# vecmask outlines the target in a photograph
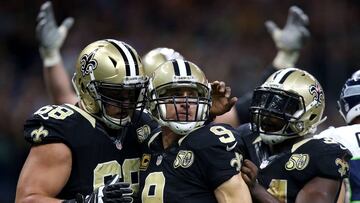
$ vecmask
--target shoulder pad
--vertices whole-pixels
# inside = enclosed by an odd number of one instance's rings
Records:
[[[66,105],[60,105],[62,106],[54,105],[49,105],[41,108],[34,113],[31,118],[26,121],[24,127],[24,133],[25,139],[29,142],[33,144],[37,144],[55,142],[64,142],[65,139],[63,135],[67,134],[73,130],[74,126],[78,124],[79,113],[75,110]]]
[[[211,123],[190,133],[189,135],[185,136],[178,141],[180,145],[185,142],[195,148],[203,148],[211,146],[221,145],[225,146],[230,145],[234,145],[234,143],[238,142],[238,138],[237,140],[238,134],[233,127],[227,124],[223,124]]]
[[[247,135],[252,134],[251,124],[250,123],[246,123],[244,124],[243,124],[236,128],[236,131],[241,135],[239,136],[243,136]]]

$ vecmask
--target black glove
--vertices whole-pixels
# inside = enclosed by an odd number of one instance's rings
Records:
[[[76,199],[62,201],[65,203],[129,203],[133,202],[133,198],[130,196],[133,194],[133,190],[131,188],[129,183],[121,182],[119,182],[119,177],[117,174],[112,180],[108,181],[105,185],[98,188],[94,190],[93,194],[87,195],[84,199],[84,196],[80,194],[76,194]]]
[[[119,182],[119,177],[117,174],[112,180],[108,181],[105,185],[98,188],[90,195],[85,198],[85,203],[103,203],[107,202],[112,203],[131,203],[134,199],[130,196],[133,194],[133,190],[130,188],[130,184],[128,183],[123,182]]]

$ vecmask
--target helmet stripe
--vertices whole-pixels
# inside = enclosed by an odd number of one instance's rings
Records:
[[[185,62],[184,60],[180,60],[176,59],[176,60],[178,64],[180,75],[180,76],[184,76],[188,75],[188,72],[186,67]]]
[[[294,72],[297,69],[292,68],[289,68],[285,69],[277,73],[274,78],[274,82],[276,82],[282,84],[283,84],[290,74]]]
[[[136,65],[134,59],[131,54],[131,52],[127,49],[123,43],[118,43],[117,41],[109,40],[108,41],[114,46],[115,46],[118,51],[119,51],[123,58],[124,59],[126,72],[126,76],[134,76],[136,73]]]
[[[180,60],[178,59],[174,59],[176,60],[172,60],[173,68],[174,66],[174,71],[176,76],[189,76],[191,75],[191,71],[190,66],[188,62],[180,59]]]
[[[127,48],[131,55],[135,63],[135,69],[136,75],[139,75],[139,67],[137,59],[135,56],[134,52],[132,50],[129,46],[130,45],[124,44],[126,48]]]
[[[293,70],[288,72],[281,78],[282,79],[278,82],[281,84],[283,84],[290,74],[294,72],[296,70]]]
[[[174,70],[174,72],[176,76],[180,76],[180,72],[178,64],[176,60],[173,60],[172,62]]]
[[[188,76],[191,76],[191,71],[189,63],[186,61],[185,62],[186,72]]]

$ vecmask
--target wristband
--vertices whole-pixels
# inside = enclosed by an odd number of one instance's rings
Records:
[[[273,66],[278,70],[286,68],[294,67],[299,57],[299,51],[285,51],[279,50],[274,60],[273,61]]]
[[[55,65],[60,63],[62,59],[60,54],[59,50],[46,50],[45,48],[41,48],[41,46],[39,49],[40,55],[42,59],[43,62],[43,66],[46,68],[50,68],[54,66]]]

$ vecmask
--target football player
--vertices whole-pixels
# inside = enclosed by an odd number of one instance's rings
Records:
[[[48,90],[50,97],[55,104],[60,104],[67,103],[74,104],[79,101],[71,86],[70,80],[62,61],[60,50],[69,30],[74,23],[74,19],[70,17],[66,18],[60,26],[57,26],[54,16],[51,2],[45,2],[38,16],[38,22],[36,30],[36,34],[40,45],[40,55],[43,61],[43,69],[45,84]],[[212,90],[213,103],[210,114],[213,120],[214,117],[230,110],[232,106],[236,103],[237,99],[236,97],[231,97],[231,88],[225,85],[225,83],[221,81],[215,81],[211,83]],[[156,48],[150,51],[142,57],[145,75],[150,76],[153,71],[161,64],[168,60],[175,59],[183,59],[183,56],[175,50],[164,47]]]
[[[305,71],[294,68],[288,68],[277,71],[273,74],[259,87],[254,90],[251,107],[251,124],[240,125],[239,130],[242,134],[249,158],[258,168],[257,180],[250,184],[250,190],[254,199],[260,202],[296,202],[300,203],[313,202],[335,202],[340,191],[342,180],[348,176],[350,153],[347,149],[330,139],[316,139],[312,137],[318,125],[324,120],[322,117],[325,106],[325,97],[322,87],[312,75]]]
[[[161,126],[161,132],[155,133],[148,137],[140,165],[141,202],[148,202],[251,202],[249,191],[241,175],[240,170],[243,156],[240,150],[240,143],[236,140],[237,134],[229,125],[213,124],[203,125],[208,117],[211,104],[211,90],[210,85],[201,69],[191,62],[179,59],[164,62],[154,71],[149,84],[149,110]]]
[[[139,149],[137,137],[133,128],[141,129],[129,124],[137,120],[145,106],[145,101],[138,98],[144,98],[148,82],[148,78],[144,74],[143,68],[136,51],[129,45],[123,42],[109,39],[97,41],[84,48],[77,59],[76,70],[73,80],[74,85],[79,97],[79,102],[75,105],[70,104],[45,106],[36,111],[30,119],[26,121],[24,128],[25,139],[32,144],[31,149],[20,175],[17,188],[16,202],[30,201],[37,202],[57,202],[74,198],[78,194],[89,195],[84,201],[88,202],[99,201],[111,201],[115,200],[127,202],[131,202],[132,189],[136,193],[138,189]],[[106,181],[116,175],[129,185],[115,182],[110,186],[104,187]],[[146,128],[149,133],[152,127],[145,125],[140,128]],[[112,194],[114,189],[117,194]]]
[[[60,201],[52,198],[68,199],[74,198],[77,193],[84,194],[89,194],[94,190],[92,194],[81,200],[82,195],[78,195],[78,202],[109,201],[129,202],[132,188],[136,194],[138,184],[138,177],[139,157],[138,142],[145,138],[158,125],[145,116],[141,116],[142,122],[147,124],[136,126],[128,126],[135,120],[133,114],[135,108],[143,110],[144,104],[142,99],[146,84],[146,79],[139,57],[134,49],[122,42],[114,40],[102,40],[91,44],[84,49],[77,61],[77,67],[73,83],[80,100],[75,97],[70,87],[65,84],[69,80],[63,66],[59,50],[74,19],[66,19],[59,28],[56,24],[50,1],[42,5],[38,18],[37,33],[40,44],[40,53],[44,63],[45,71],[45,77],[51,94],[57,90],[61,90],[60,95],[65,103],[72,103],[77,105],[46,106],[38,110],[25,126],[25,137],[33,146],[18,183],[17,194],[17,201],[32,201],[39,202]],[[229,93],[225,87],[218,84],[218,96]],[[31,171],[43,171],[49,171],[43,176],[36,175],[31,176]],[[119,174],[110,182],[110,186],[104,185],[109,176]],[[125,184],[116,182],[117,178],[130,183],[130,188]],[[55,153],[59,153],[63,156],[53,157]],[[223,108],[227,106],[221,104],[217,105]],[[219,99],[226,102],[226,98]],[[50,160],[49,165],[44,164]],[[33,185],[34,180],[37,184]]]
[[[321,138],[325,137],[329,137],[337,141],[350,150],[353,156],[349,163],[350,167],[349,184],[350,188],[348,188],[349,193],[349,202],[360,202],[360,137],[360,70],[353,74],[351,78],[346,81],[342,89],[338,102],[339,111],[342,116],[346,122],[347,126],[339,127],[337,128],[331,127],[317,135],[315,137]]]
[[[309,32],[306,27],[308,24],[308,17],[300,8],[296,6],[292,6],[289,10],[287,21],[285,26],[282,30],[278,28],[276,24],[272,21],[267,21],[265,25],[268,31],[272,37],[276,45],[278,52],[275,58],[269,68],[267,68],[261,81],[265,81],[266,78],[276,71],[285,68],[291,67],[295,67],[295,63],[298,61],[299,53],[304,44],[305,40],[310,36]],[[253,92],[252,90],[240,97],[230,111],[220,116],[217,116],[215,120],[217,122],[223,123],[227,123],[233,126],[233,127],[237,127],[241,124],[248,123],[250,119],[249,109]]]

